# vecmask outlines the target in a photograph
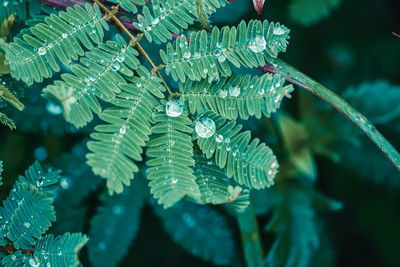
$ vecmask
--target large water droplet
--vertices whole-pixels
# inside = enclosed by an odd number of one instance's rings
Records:
[[[216,142],[221,143],[223,140],[223,136],[219,134],[219,135],[216,136]]]
[[[266,49],[266,41],[263,35],[257,35],[251,42],[249,47],[253,52],[257,53],[261,52]]]
[[[31,224],[29,222],[25,222],[24,225],[26,228],[30,228]]]
[[[195,128],[195,130],[199,137],[204,138],[208,138],[215,134],[216,126],[214,122],[214,121],[208,118],[202,118],[196,123]]]
[[[171,181],[172,184],[176,184],[178,181],[179,180],[175,177],[173,177]]]
[[[170,117],[177,117],[181,115],[183,111],[184,107],[180,100],[176,99],[171,99],[173,100],[169,100],[166,105],[166,114]]]

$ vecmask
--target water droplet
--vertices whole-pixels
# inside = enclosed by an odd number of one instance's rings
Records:
[[[62,251],[61,250],[56,254],[59,256],[63,255],[62,254]]]
[[[31,224],[29,222],[25,222],[24,225],[26,228],[30,228]]]
[[[234,86],[230,86],[229,90],[229,94],[234,97],[235,97],[239,96],[240,92],[240,88],[238,86],[232,87]]]
[[[220,134],[216,136],[216,142],[221,143],[223,140],[224,139],[222,135],[221,136]]]
[[[278,167],[278,165],[276,161],[275,161],[269,166],[274,169]]]
[[[263,95],[265,92],[264,88],[260,88],[259,91],[259,95]]]
[[[169,100],[166,105],[166,114],[170,117],[177,117],[181,115],[183,111],[184,107],[180,100],[176,99],[171,99],[173,100]]]
[[[122,135],[126,133],[127,126],[125,124],[121,126],[120,130],[120,134],[122,134]]]
[[[16,259],[16,255],[12,255],[11,257],[14,262]]]
[[[214,121],[208,118],[202,118],[196,123],[195,128],[195,130],[199,137],[204,138],[208,138],[215,134],[216,126],[214,122]]]
[[[249,47],[253,52],[257,53],[261,52],[266,49],[266,41],[263,35],[257,35],[251,42]]]
[[[154,25],[159,23],[159,18],[157,18],[153,20],[152,23]]]
[[[67,38],[68,34],[66,33],[62,33],[62,38],[65,38],[63,39]]]
[[[121,63],[122,62],[124,61],[125,57],[123,54],[119,54],[121,55],[118,55],[116,59],[117,59],[117,61]]]
[[[174,177],[173,177],[171,181],[172,184],[176,184],[178,181],[178,179]]]
[[[47,54],[45,53],[47,52],[45,47],[40,47],[38,50],[38,54],[41,55]]]
[[[39,267],[40,265],[40,263],[35,260],[37,259],[33,258],[30,258],[29,260],[29,264],[34,267]]]
[[[225,90],[220,90],[219,95],[221,98],[225,98],[227,95],[227,91]]]
[[[111,66],[112,70],[114,71],[118,71],[120,68],[120,64],[117,62],[113,62]]]
[[[184,58],[189,59],[191,55],[192,54],[188,51],[184,52],[184,56],[183,54]]]
[[[9,3],[8,1],[5,1],[3,4],[4,7],[7,7]]]

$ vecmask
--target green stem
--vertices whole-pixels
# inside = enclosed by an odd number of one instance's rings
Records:
[[[379,148],[389,159],[400,172],[400,154],[376,128],[368,119],[355,109],[339,96],[322,85],[290,65],[279,59],[273,59],[271,63],[267,63],[264,67],[261,68],[262,70],[281,75],[283,77],[288,81],[307,90],[317,96],[331,105],[364,131],[364,132]]]
[[[244,256],[246,263],[247,267],[257,267],[264,266],[263,259],[263,253],[256,218],[253,208],[250,204],[243,212],[237,214],[237,218],[239,226],[241,233]]]

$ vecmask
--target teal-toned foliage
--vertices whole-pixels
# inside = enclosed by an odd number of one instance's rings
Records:
[[[8,197],[4,200],[0,209],[0,246],[7,248],[12,253],[7,256],[1,253],[1,261],[4,266],[37,266],[41,265],[66,266],[76,266],[80,264],[77,254],[89,239],[86,236],[79,233],[72,234],[67,233],[62,236],[44,235],[56,218],[53,203],[55,197],[58,189],[58,182],[60,178],[60,171],[44,171],[37,161],[25,172],[25,176],[20,176],[13,187]]]
[[[78,252],[88,243],[83,262],[93,266],[160,265],[158,257],[163,251],[175,260],[175,247],[166,245],[173,241],[191,254],[215,265],[241,266],[243,261],[249,266],[288,266],[299,267],[332,265],[331,243],[322,212],[340,210],[341,204],[316,191],[328,183],[320,166],[340,164],[355,173],[379,173],[377,181],[392,181],[400,167],[400,155],[377,129],[394,136],[398,133],[400,88],[383,81],[348,88],[343,94],[349,103],[279,58],[288,48],[290,30],[279,22],[268,22],[259,11],[259,20],[249,17],[234,17],[249,3],[224,0],[46,0],[40,1],[22,0],[13,2],[3,1],[0,13],[0,108],[7,108],[6,113],[0,113],[0,121],[12,129],[24,124],[20,129],[31,138],[35,157],[66,172],[44,168],[36,162],[17,180],[0,208],[0,260],[4,266],[80,266]],[[292,0],[287,8],[294,22],[307,26],[324,18],[340,4],[340,0]],[[292,84],[310,91],[339,110],[364,131],[394,164],[395,168],[374,153],[356,131],[299,92],[295,92]],[[14,145],[4,148],[6,161],[17,158],[13,151],[20,139],[17,133]],[[0,160],[0,182],[10,187],[13,182],[2,178],[3,165]],[[151,238],[138,234],[139,228],[158,236]],[[296,104],[279,111],[293,95]],[[160,220],[170,240],[155,226]],[[321,40],[311,38],[308,42],[314,46]],[[149,263],[142,263],[139,257],[149,257]],[[306,52],[310,66],[314,60]],[[260,237],[265,230],[269,238]],[[237,218],[238,232],[233,229]],[[43,140],[35,140],[45,132]],[[367,117],[355,110],[353,106],[362,111]],[[259,7],[266,1],[256,1]],[[240,245],[244,253],[237,253]],[[222,24],[220,18],[229,18]]]

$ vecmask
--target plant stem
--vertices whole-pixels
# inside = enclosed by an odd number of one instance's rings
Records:
[[[259,232],[255,214],[251,204],[242,212],[237,214],[237,218],[241,234],[242,240],[242,244],[244,255],[245,260],[248,267],[257,267],[264,266],[263,254]]]
[[[125,33],[129,37],[131,41],[130,44],[136,46],[138,50],[144,57],[148,62],[152,68],[153,73],[156,73],[161,80],[164,86],[167,90],[171,98],[174,94],[168,86],[164,79],[163,78],[160,72],[161,67],[157,67],[139,43],[140,37],[139,38],[132,35],[128,29],[125,26],[115,15],[118,9],[109,10],[109,9],[98,0],[92,0],[93,2],[99,6],[101,10],[105,13],[107,17],[111,18],[119,29]]]
[[[290,65],[279,59],[273,59],[271,63],[267,63],[264,67],[260,67],[264,71],[278,74],[285,78],[289,82],[303,88],[312,93],[331,105],[349,119],[357,126],[372,140],[400,172],[400,154],[376,128],[368,119],[355,109],[339,96],[322,85]]]

